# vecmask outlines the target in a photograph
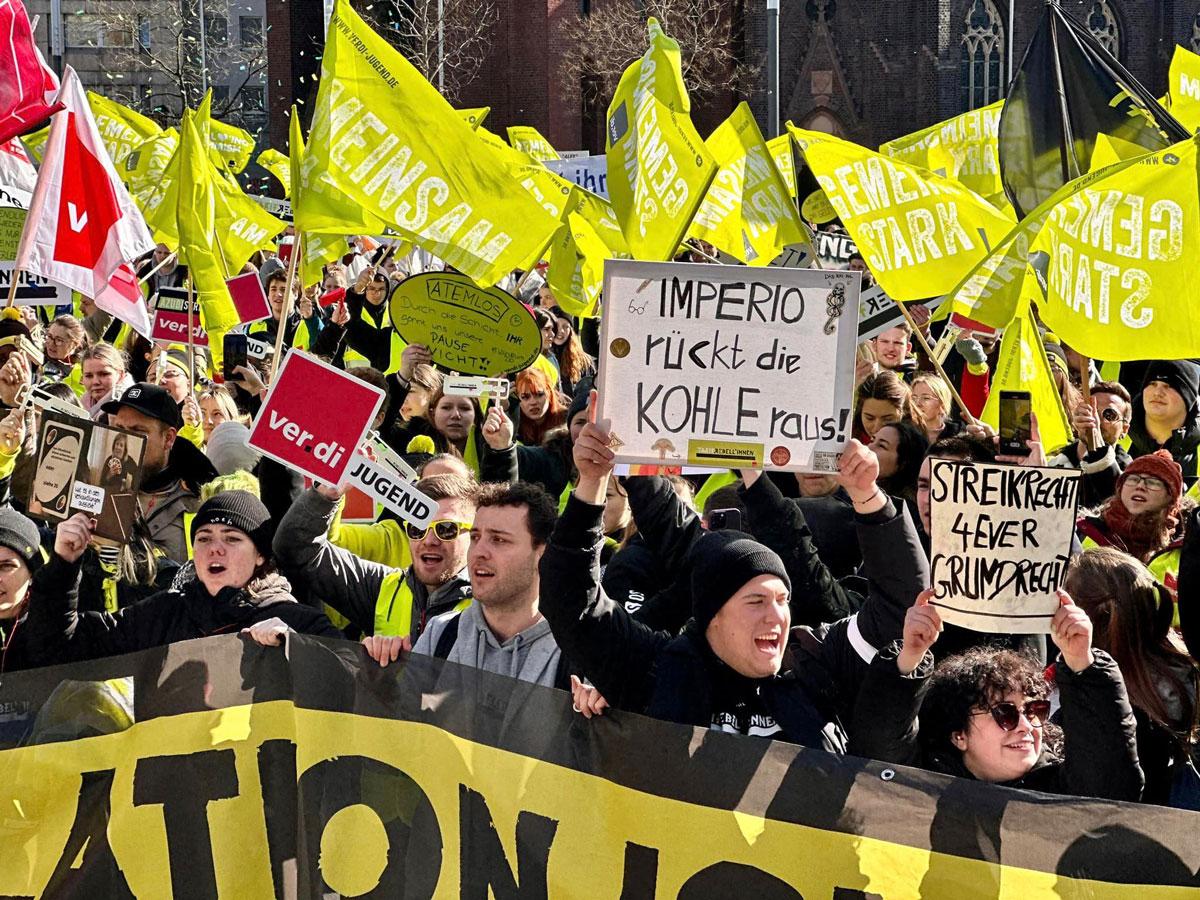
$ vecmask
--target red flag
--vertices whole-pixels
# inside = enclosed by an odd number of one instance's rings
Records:
[[[21,0],[0,0],[0,144],[26,131],[47,118],[59,108],[53,99],[58,87],[58,79],[46,65],[34,41],[29,19]]]
[[[155,247],[142,215],[114,170],[75,72],[68,66],[58,99],[65,107],[54,116],[16,260],[17,268],[42,276],[95,299],[97,306],[126,322],[148,337],[151,320],[129,264]]]

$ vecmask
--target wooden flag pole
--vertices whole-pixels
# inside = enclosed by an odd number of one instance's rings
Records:
[[[177,252],[172,252],[159,263],[154,266],[145,276],[139,279],[139,286],[146,283],[149,279],[173,260],[177,257]]]
[[[978,424],[976,420],[962,399],[957,389],[932,351],[927,342],[923,333],[916,324],[904,303],[896,301],[896,305],[912,330],[922,348],[934,366],[937,372],[947,385],[962,414],[970,425]]]
[[[18,280],[21,270],[14,268],[11,275],[11,279],[7,299],[6,308],[10,308],[14,305],[18,284]]]
[[[1090,358],[1080,355],[1079,368],[1081,379],[1080,388],[1083,401],[1090,406],[1092,405],[1092,397],[1090,383]],[[1087,434],[1080,436],[1087,447],[1093,451],[1100,449],[1103,445],[1103,438],[1099,430],[1097,421],[1097,427],[1089,429]],[[1068,415],[1073,415],[1074,410],[1068,411]]]
[[[187,303],[188,365],[189,389],[194,391],[195,379],[194,363],[195,353],[193,316],[194,294],[193,281],[190,275],[187,280],[188,290]]]
[[[284,340],[286,325],[292,309],[293,301],[293,289],[299,258],[302,252],[303,234],[297,231],[294,237],[291,257],[289,261],[287,280],[284,302],[281,312],[275,341],[274,354],[269,375],[268,384],[272,384],[280,362]]]

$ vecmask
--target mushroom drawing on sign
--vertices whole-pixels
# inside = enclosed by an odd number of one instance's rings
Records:
[[[660,459],[666,460],[668,453],[676,454],[676,451],[671,441],[665,438],[661,438],[652,445],[650,449],[657,452]]]

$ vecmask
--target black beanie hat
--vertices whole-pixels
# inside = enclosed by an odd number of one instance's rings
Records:
[[[1186,360],[1160,360],[1149,363],[1143,382],[1143,391],[1146,385],[1156,381],[1165,383],[1181,395],[1185,408],[1190,412],[1195,410],[1200,392],[1200,367]]]
[[[250,492],[242,490],[233,490],[220,493],[207,500],[200,508],[192,521],[191,534],[193,542],[199,528],[206,525],[220,525],[232,527],[244,532],[250,537],[256,548],[264,557],[271,559],[274,529],[270,513],[265,505]]]
[[[570,424],[576,415],[583,411],[587,408],[590,392],[595,384],[591,377],[586,377],[580,381],[576,387],[568,412],[566,423],[569,429]]]
[[[710,622],[729,599],[749,581],[760,575],[773,575],[781,578],[790,594],[791,584],[782,560],[776,553],[744,533],[730,530],[707,532],[698,540],[690,552],[692,563],[691,583],[692,599],[692,615],[701,631],[705,630]]]
[[[43,562],[38,528],[30,519],[8,506],[0,508],[0,545],[13,551],[24,561],[32,573],[40,568]]]

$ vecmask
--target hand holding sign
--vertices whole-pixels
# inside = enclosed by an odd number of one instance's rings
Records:
[[[426,346],[416,343],[407,345],[402,353],[399,374],[406,380],[410,380],[417,365],[432,365],[432,355]]]
[[[1064,590],[1058,590],[1058,596],[1060,605],[1051,622],[1051,635],[1055,644],[1059,649],[1067,666],[1074,672],[1081,672],[1094,662],[1092,647],[1093,626],[1085,611],[1074,604],[1072,599]]]
[[[483,430],[484,439],[490,448],[497,451],[506,451],[513,445],[513,424],[511,420],[497,405],[493,405],[488,411]]]
[[[27,359],[24,353],[17,352],[10,355],[8,359],[0,370],[0,401],[9,406],[17,405],[17,397],[22,388],[31,382],[31,370]]]
[[[608,477],[615,465],[615,455],[610,445],[612,441],[608,419],[597,422],[597,391],[591,390],[588,401],[588,422],[581,431],[573,449],[573,458],[580,475],[576,495],[585,502],[599,504],[604,503]]]
[[[68,563],[73,563],[79,560],[92,538],[94,525],[94,519],[83,513],[76,513],[59,524],[56,531],[54,546],[54,553]]]
[[[0,453],[10,457],[16,455],[20,450],[25,437],[24,415],[22,408],[17,408],[8,414],[0,423]]]
[[[907,610],[903,630],[903,647],[897,659],[897,668],[902,675],[911,674],[922,661],[927,651],[934,645],[943,629],[942,619],[936,607],[929,605],[934,593],[932,589],[927,589],[918,596],[913,606]]]

